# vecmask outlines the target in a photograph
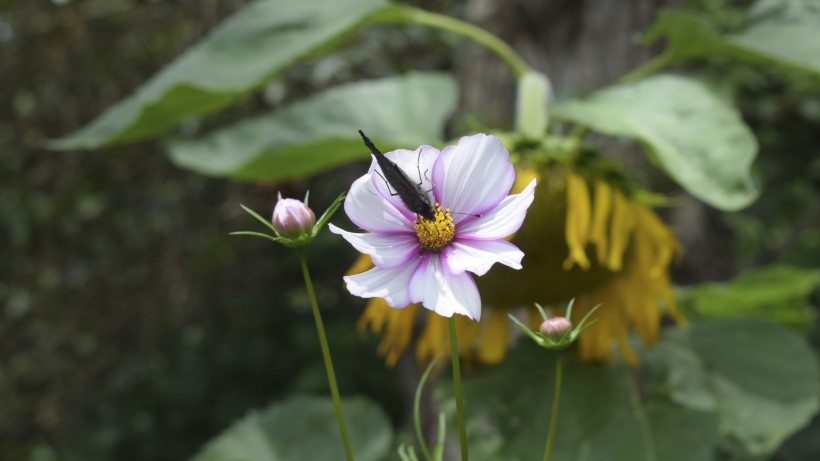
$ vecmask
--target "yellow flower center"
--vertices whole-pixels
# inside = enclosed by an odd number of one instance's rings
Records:
[[[434,220],[428,220],[418,215],[414,223],[414,228],[422,248],[425,251],[439,252],[446,245],[452,241],[455,235],[455,226],[449,209],[443,210],[440,204],[436,203],[435,206]]]

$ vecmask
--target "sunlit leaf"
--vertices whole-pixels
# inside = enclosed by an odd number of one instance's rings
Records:
[[[208,443],[191,461],[294,461],[317,460],[343,460],[345,456],[334,413],[333,402],[329,398],[315,397],[293,397],[285,401],[275,404],[261,411],[254,411],[233,424],[224,432]],[[378,406],[365,398],[353,398],[342,401],[354,455],[359,461],[378,461],[384,459],[390,450],[393,435],[389,420]]]
[[[326,49],[365,20],[367,16],[386,4],[385,0],[257,0],[231,16],[209,35],[166,67],[129,97],[113,106],[81,130],[52,144],[55,149],[90,149],[138,140],[159,134],[187,119],[216,111],[263,84],[290,64],[321,49]]]
[[[361,129],[384,151],[399,147],[412,149],[423,143],[434,144],[440,142],[445,121],[454,109],[457,99],[457,88],[453,79],[443,74],[412,73],[405,76],[354,83],[336,87],[268,115],[245,120],[196,140],[178,140],[169,144],[170,157],[178,165],[207,175],[224,176],[247,180],[280,180],[313,174],[356,159],[365,160],[370,158],[357,131]]]
[[[734,109],[696,80],[673,75],[660,75],[634,83],[618,85],[595,92],[585,99],[564,101],[554,106],[553,114],[556,118],[579,123],[606,134],[638,139],[647,148],[651,158],[671,177],[690,193],[712,206],[725,210],[737,210],[749,204],[758,196],[750,177],[750,169],[757,152],[757,143],[751,132]]]

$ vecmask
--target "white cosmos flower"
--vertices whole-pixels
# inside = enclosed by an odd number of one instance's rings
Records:
[[[427,190],[436,206],[436,221],[429,221],[408,210],[398,195],[392,194],[377,163],[374,158],[367,174],[355,181],[345,201],[345,211],[352,222],[369,233],[351,233],[330,224],[331,231],[342,236],[359,251],[370,256],[375,267],[364,273],[344,277],[348,290],[354,295],[366,298],[381,297],[393,308],[402,308],[413,303],[421,303],[427,308],[445,317],[461,314],[475,320],[481,317],[481,302],[478,290],[470,272],[479,276],[485,274],[495,262],[520,270],[524,254],[514,245],[502,239],[518,230],[533,199],[535,179],[520,194],[508,196],[515,174],[508,153],[498,138],[484,134],[462,137],[457,145],[447,147],[441,151],[429,146],[421,146],[417,151],[397,150],[385,154],[412,179],[422,178],[422,190]]]

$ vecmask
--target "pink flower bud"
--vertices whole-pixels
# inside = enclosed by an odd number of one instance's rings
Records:
[[[276,204],[273,213],[272,222],[274,229],[278,232],[280,236],[292,238],[299,237],[301,233],[310,234],[316,221],[315,215],[312,210],[299,200],[291,199],[280,199]]]
[[[559,339],[568,331],[573,328],[570,320],[564,317],[552,317],[543,322],[540,327],[540,332],[544,335],[552,339]]]

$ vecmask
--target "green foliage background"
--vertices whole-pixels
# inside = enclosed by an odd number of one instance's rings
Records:
[[[179,460],[192,456],[205,442],[252,408],[261,407],[289,391],[325,393],[326,381],[298,266],[293,252],[257,240],[227,236],[249,223],[240,203],[269,214],[278,190],[285,196],[304,196],[308,183],[244,185],[192,174],[173,165],[157,140],[95,153],[47,151],[44,143],[76,129],[131,92],[246,1],[206,2],[75,1],[66,4],[22,1],[0,1],[0,189],[0,445],[0,460]],[[356,254],[334,239],[319,239],[308,254],[329,261],[313,269],[333,348],[349,352],[336,358],[342,393],[377,396],[395,424],[404,419],[396,371],[385,369],[369,341],[361,342],[354,325],[361,306],[344,292],[339,278]],[[278,105],[357,76],[379,77],[410,65],[418,69],[441,67],[447,54],[422,31],[411,32],[414,40],[374,29],[360,38],[362,47],[325,60],[308,62],[289,71],[286,95],[277,96],[277,88],[244,100],[227,112],[204,123],[222,124],[271,104]],[[326,205],[360,173],[360,164],[311,181],[311,203],[318,208]],[[416,58],[398,63],[399,54]]]
[[[211,139],[170,143],[171,161],[157,140],[91,153],[45,151],[42,145],[79,128],[128,95],[247,1],[161,2],[77,0],[67,4],[0,1],[0,255],[0,459],[43,461],[54,459],[178,460],[190,458],[204,443],[253,408],[264,408],[273,398],[294,393],[324,393],[324,374],[293,253],[261,241],[226,237],[247,221],[238,204],[268,211],[277,190],[288,196],[302,196],[309,183],[245,185],[196,175],[176,167],[204,166],[186,153],[192,142],[227,146]],[[761,149],[752,178],[763,194],[748,210],[719,216],[720,228],[734,236],[735,271],[775,263],[815,269],[820,258],[820,225],[818,221],[820,93],[817,76],[796,67],[817,68],[813,47],[800,48],[781,66],[763,67],[756,52],[745,52],[740,64],[707,46],[686,48],[693,29],[706,44],[716,32],[733,34],[750,2],[691,1],[691,12],[664,16],[656,33],[670,36],[670,62],[681,61],[739,104],[744,119],[756,134]],[[201,121],[186,121],[175,134],[201,133],[215,127],[229,127],[210,136],[248,135],[245,116],[280,107],[351,80],[389,76],[400,72],[451,69],[456,53],[431,31],[412,27],[397,31],[378,25],[355,35],[337,53],[306,59],[269,84],[264,78],[281,68],[253,69],[248,81],[262,90],[245,99],[226,92],[222,105],[238,100],[229,110]],[[366,394],[378,402],[396,428],[406,420],[401,381],[375,357],[373,344],[358,340],[354,324],[360,304],[345,294],[338,279],[355,254],[338,240],[322,237],[309,251],[324,262],[313,269],[333,348],[343,394]],[[684,291],[683,298],[694,318],[752,316],[789,325],[810,336],[815,331],[817,271],[787,270],[747,274],[733,284],[717,283]],[[361,171],[361,163],[311,179],[311,204],[320,210]],[[383,133],[384,145],[414,144],[437,137],[434,123],[445,118],[453,101],[442,101],[442,112],[412,133]],[[657,415],[662,427],[712,427],[712,415],[695,413],[667,414],[650,400],[646,412]],[[580,118],[602,132],[653,141],[651,135],[608,119],[595,124],[581,107],[564,107],[566,119]],[[811,428],[780,450],[777,460],[804,460],[818,452]],[[305,143],[335,135],[341,147],[354,143],[332,114]],[[230,144],[226,147],[281,154],[281,148],[250,127],[256,143]],[[519,439],[483,440],[486,454],[506,453]],[[213,111],[193,93],[184,93],[192,114]],[[618,93],[593,94],[587,104],[618,105]],[[419,2],[425,8],[458,15],[459,5]],[[348,111],[368,117],[380,101],[364,101]],[[476,387],[519,371],[502,369],[474,381]],[[814,31],[810,16],[788,11],[783,20],[797,18],[800,27]],[[155,133],[174,124],[125,133],[117,142]],[[763,291],[766,303],[743,302],[750,286]],[[489,405],[486,417],[506,430],[503,418]],[[678,190],[659,175],[652,179],[661,189]],[[669,350],[660,347],[650,359],[663,363]],[[742,177],[737,186],[746,201],[751,189]],[[273,123],[288,124],[287,113],[273,112]],[[748,43],[749,33],[736,36],[737,45]],[[240,167],[235,171],[258,172],[258,165]],[[390,99],[395,106],[416,102],[397,98]],[[73,146],[92,145],[80,135]],[[338,163],[356,153],[346,149]],[[733,305],[741,302],[748,310],[738,312]],[[623,373],[597,369],[586,373]],[[288,56],[272,63],[285,66]],[[790,2],[796,9],[809,2]]]

